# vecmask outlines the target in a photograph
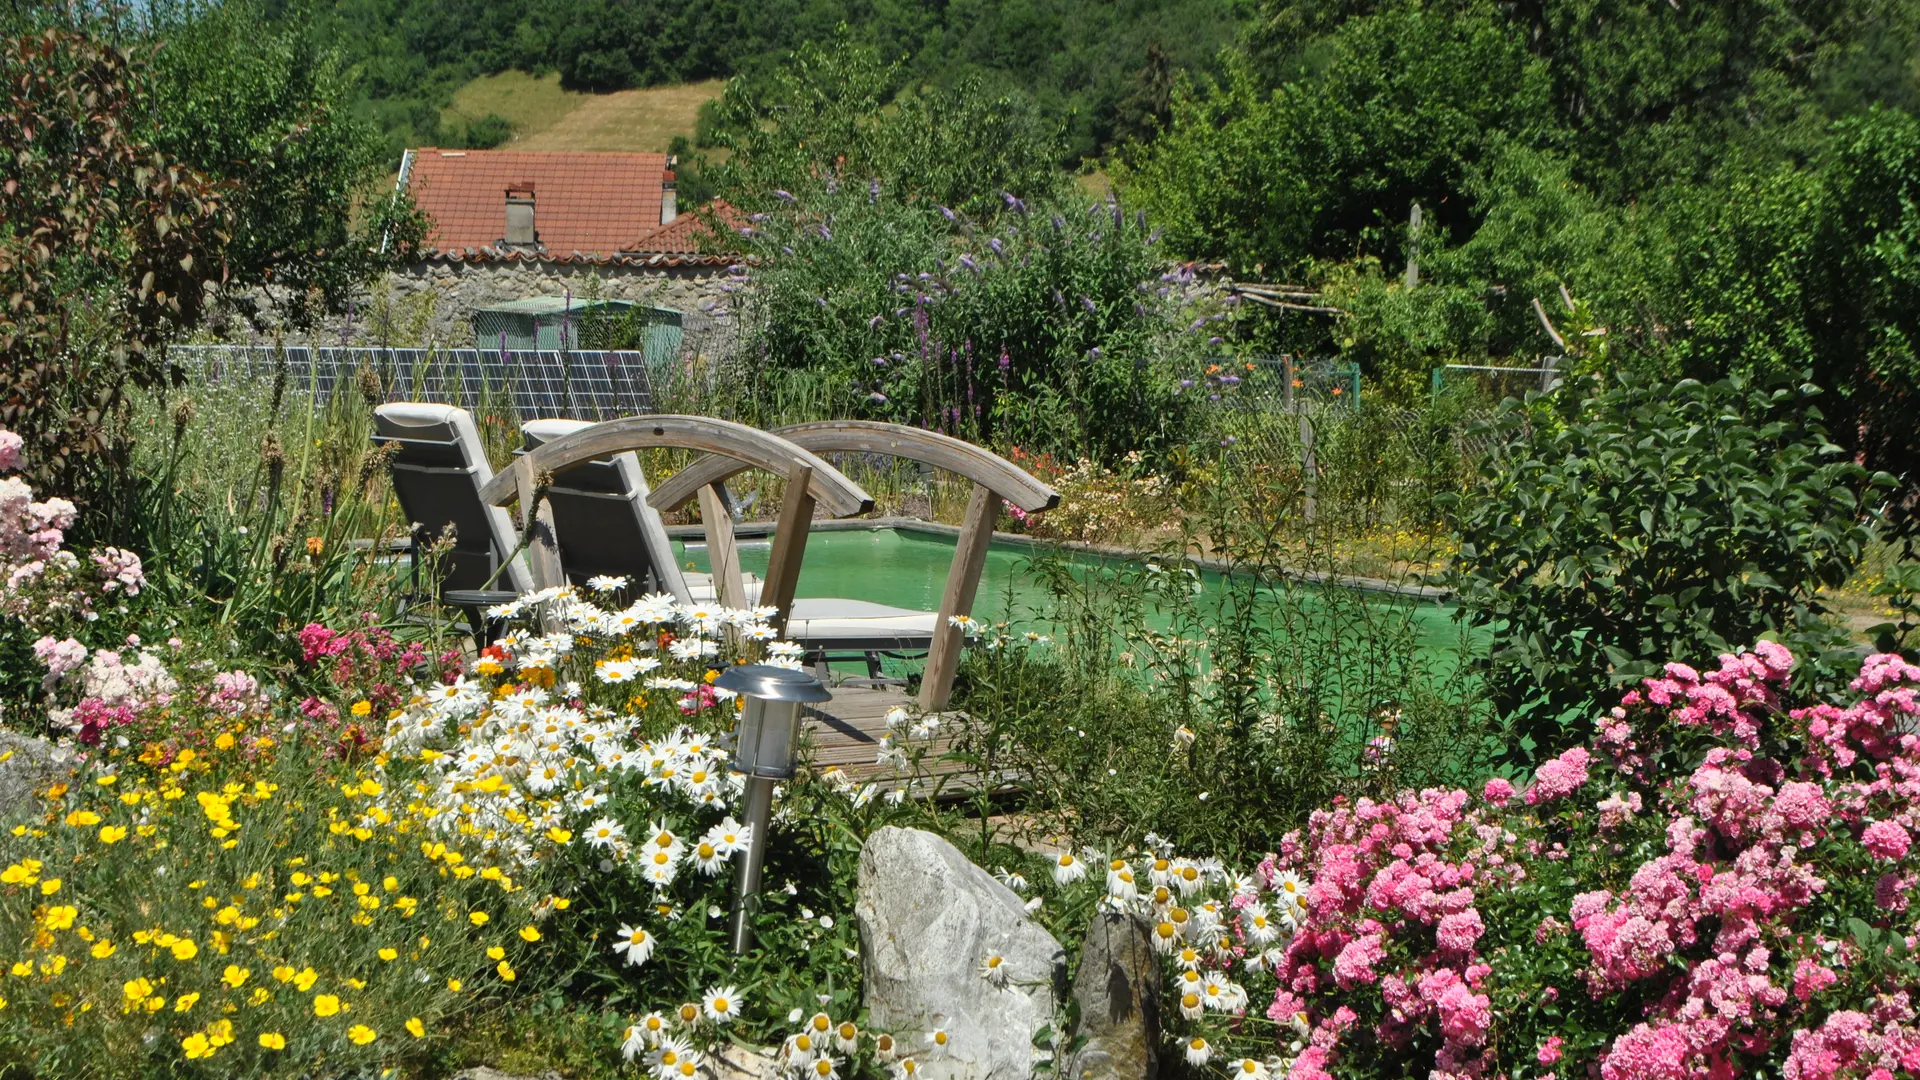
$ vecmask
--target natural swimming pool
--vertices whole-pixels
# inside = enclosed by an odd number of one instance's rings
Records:
[[[919,610],[938,610],[955,548],[954,540],[941,534],[877,526],[873,528],[811,531],[796,597],[845,597]],[[1035,553],[1025,544],[997,541],[989,548],[973,615],[984,623],[1006,622],[1016,629],[1051,632],[1050,593],[1031,565]],[[1377,603],[1381,610],[1407,613],[1416,650],[1449,667],[1480,647],[1478,638],[1463,635],[1450,605],[1382,595]],[[1116,573],[1120,559],[1073,552],[1069,557],[1075,573],[1083,578]],[[765,539],[741,538],[742,569],[761,575],[766,571],[771,546]],[[709,570],[704,544],[675,542],[685,565],[701,572]],[[1219,571],[1200,571],[1198,589],[1220,591],[1227,584]],[[1154,629],[1167,629],[1165,620]]]

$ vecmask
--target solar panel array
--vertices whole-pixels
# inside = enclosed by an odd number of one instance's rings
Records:
[[[378,377],[381,396],[388,401],[423,401],[475,408],[484,400],[510,404],[522,420],[541,418],[605,419],[655,411],[654,376],[644,352],[619,350],[501,350],[352,347],[203,345],[173,347],[168,355],[197,380],[212,383],[269,379],[284,368],[288,389],[301,392],[311,389],[316,402],[325,402],[336,393],[360,393],[364,370]]]

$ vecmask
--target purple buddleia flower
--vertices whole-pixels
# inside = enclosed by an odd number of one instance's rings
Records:
[[[869,402],[876,405],[885,405],[889,399],[884,393],[876,391],[869,394]]]
[[[1158,226],[1151,231],[1145,243],[1150,246],[1158,243],[1162,235],[1162,231]]]
[[[980,274],[980,267],[970,255],[963,254],[959,257],[959,261],[963,267],[976,274]]]
[[[820,307],[824,308],[828,307],[828,300],[823,296],[819,297],[816,297],[816,302]]]
[[[1058,289],[1054,289],[1053,295],[1056,305],[1064,309],[1067,307],[1067,303],[1062,293]]]
[[[1181,379],[1178,385],[1183,389],[1194,387],[1194,380],[1190,379]]]
[[[795,196],[789,192],[782,189],[775,189],[773,193],[776,197],[788,202],[796,202]]]
[[[1004,248],[1000,239],[996,237],[989,240],[989,248],[997,255],[1004,255]]]
[[[884,321],[884,315],[877,314],[868,320],[869,329],[877,329]]]
[[[952,222],[956,220],[955,212],[943,205],[937,206],[939,212],[947,221]]]
[[[1101,357],[1102,353],[1099,347],[1097,346],[1089,350],[1088,355],[1089,359],[1097,359]]]
[[[1011,358],[1007,349],[1004,345],[998,359],[998,366],[1003,375],[1009,371],[1011,364]]]
[[[1214,336],[1209,338],[1207,344],[1210,346],[1222,344],[1223,339],[1219,336]]]
[[[881,189],[880,181],[876,177],[870,180],[869,191],[869,202],[871,203],[877,200]]]
[[[885,357],[875,357],[870,361],[874,366],[883,368],[887,366],[888,362]]]
[[[819,227],[819,231],[822,238],[829,241],[833,240],[833,235],[828,225],[823,223]]]
[[[1093,314],[1097,314],[1098,308],[1096,302],[1091,298],[1083,295],[1080,299],[1083,306],[1088,313]]]
[[[1063,217],[1057,213],[1051,216],[1052,224],[1056,232],[1064,231],[1066,224]]]

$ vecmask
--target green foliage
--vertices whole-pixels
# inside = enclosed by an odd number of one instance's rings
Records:
[[[968,78],[951,87],[902,87],[901,66],[884,63],[874,49],[852,42],[844,33],[829,44],[803,46],[781,67],[763,76],[735,79],[714,110],[704,138],[732,155],[711,176],[730,197],[748,206],[776,189],[802,190],[830,176],[878,179],[883,186],[979,216],[998,210],[1005,191],[1032,199],[1063,193],[1066,181],[1055,164],[1061,152],[1057,132],[1023,96],[992,93],[981,78]]]
[[[804,199],[780,200],[751,226],[746,249],[765,261],[754,271],[745,316],[757,347],[743,351],[750,369],[728,380],[761,396],[771,384],[765,371],[803,373],[820,384],[834,412],[929,426],[990,444],[1114,461],[1135,448],[1157,454],[1186,440],[1189,399],[1178,395],[1179,357],[1199,344],[1184,322],[1184,304],[1143,220],[1116,204],[1072,199],[1011,209],[981,222],[852,174]]]
[[[0,424],[26,439],[26,471],[53,491],[74,494],[99,473],[127,384],[154,386],[166,372],[160,349],[169,336],[197,320],[209,295],[222,278],[230,236],[231,192],[153,143],[143,125],[148,73],[145,57],[107,42],[97,26],[78,30],[46,29],[0,41],[0,74],[6,88],[0,123],[0,154],[10,165],[0,189],[0,294],[9,298],[0,308]]]
[[[1501,744],[1497,721],[1479,705],[1474,686],[1421,644],[1411,599],[1289,580],[1274,571],[1280,525],[1252,517],[1253,502],[1224,494],[1204,516],[1206,531],[1231,552],[1234,574],[1203,573],[1169,551],[1161,558],[1091,570],[1057,557],[1038,556],[1031,569],[1048,583],[1055,641],[1029,645],[1015,639],[969,653],[955,702],[972,720],[955,745],[962,761],[1012,779],[1034,834],[1122,848],[1156,834],[1177,849],[1256,859],[1329,799],[1464,781],[1482,768]]]
[[[385,150],[374,129],[350,111],[350,90],[336,54],[322,44],[318,31],[300,15],[269,23],[261,0],[175,0],[155,5],[147,35],[160,42],[150,98],[142,102],[154,125],[152,137],[157,147],[227,185],[234,224],[228,259],[228,293],[237,302],[252,303],[244,289],[271,284],[282,318],[303,326],[319,314],[343,311],[357,287],[388,265],[395,246],[380,251],[390,199],[372,198],[380,213],[354,215],[355,201],[374,193],[386,172]]]
[[[434,141],[439,107],[471,76],[513,69],[559,72],[568,88],[597,91],[766,72],[796,48],[833,40],[842,24],[852,24],[854,39],[903,66],[903,81],[944,88],[981,76],[1000,94],[1017,94],[1068,135],[1053,164],[1069,163],[1098,153],[1122,139],[1148,134],[1163,114],[1172,71],[1212,68],[1218,51],[1234,42],[1245,0],[969,0],[940,6],[898,1],[856,5],[845,0],[775,0],[771,3],[675,0],[644,4],[615,0],[554,0],[536,5],[501,5],[469,0],[338,0],[322,6],[321,18],[364,78],[363,110],[387,133],[391,147]]]
[[[1174,98],[1172,128],[1118,173],[1119,182],[1145,200],[1178,251],[1218,258],[1277,278],[1300,271],[1311,258],[1401,254],[1410,204],[1419,201],[1427,213],[1429,235],[1465,237],[1474,219],[1474,202],[1465,190],[1467,177],[1502,131],[1525,135],[1536,123],[1548,92],[1545,70],[1527,55],[1519,38],[1489,12],[1448,14],[1415,6],[1347,22],[1324,43],[1325,56],[1311,75],[1267,91],[1249,65],[1233,64],[1223,86],[1185,89]]]
[[[1524,403],[1508,399],[1492,426],[1504,445],[1490,457],[1480,488],[1464,503],[1458,527],[1459,553],[1448,575],[1467,623],[1494,631],[1488,678],[1498,704],[1524,721],[1537,749],[1555,748],[1577,740],[1583,728],[1560,725],[1589,718],[1608,688],[1651,674],[1656,657],[1697,663],[1766,635],[1780,635],[1801,655],[1835,644],[1817,590],[1844,583],[1870,542],[1873,496],[1892,482],[1853,463],[1826,437],[1808,387],[1768,389],[1737,376],[1711,384],[1625,378],[1597,392],[1578,381]]]

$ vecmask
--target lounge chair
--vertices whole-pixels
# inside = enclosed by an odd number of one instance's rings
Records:
[[[692,602],[718,602],[718,586],[713,575],[683,571],[674,563],[669,539],[659,512],[645,502],[650,491],[636,454],[631,452],[573,467],[557,475],[549,491],[562,567],[569,581],[580,584],[598,573],[652,582],[656,565],[667,567],[666,581],[648,586]],[[786,637],[807,647],[815,663],[852,659],[866,661],[870,680],[880,678],[882,657],[914,658],[924,653],[932,639],[938,613],[843,598],[796,598],[787,614]],[[592,425],[579,420],[541,419],[523,424],[524,452]],[[759,578],[743,572],[742,585],[747,602],[758,603],[763,588]]]
[[[563,582],[569,577],[554,490],[580,490],[558,480],[580,466],[613,461],[619,455],[640,449],[665,448],[701,451],[728,461],[733,472],[756,467],[781,474],[787,482],[779,517],[781,525],[758,600],[783,612],[789,611],[810,522],[816,505],[839,517],[870,511],[874,500],[818,455],[758,429],[713,418],[661,414],[624,418],[558,432],[516,458],[510,469],[484,485],[479,496],[491,507],[519,503],[522,527],[529,534],[529,564],[535,588]],[[717,574],[714,583],[719,602],[738,607],[750,603],[738,565],[730,519],[716,490],[701,491],[704,525]],[[627,511],[619,517],[637,533],[647,531],[649,519]],[[556,479],[541,498],[539,479],[549,473]],[[658,497],[646,496],[643,502],[659,510]],[[663,527],[652,545],[665,546]],[[607,499],[599,513],[615,503]]]
[[[892,650],[926,650],[928,661],[922,682],[919,706],[930,713],[946,707],[965,634],[951,622],[955,616],[969,616],[1002,500],[1029,513],[1054,507],[1059,494],[1012,463],[976,445],[921,429],[868,421],[826,421],[776,429],[772,433],[817,454],[854,453],[890,456],[931,465],[970,479],[974,485],[945,588],[941,610],[930,620],[904,609],[864,610],[844,606],[860,601],[792,601],[788,635],[825,656],[840,648],[877,640],[890,641]],[[648,500],[659,509],[673,509],[699,494],[716,489],[740,468],[722,457],[710,456],[696,460],[657,487]]]
[[[548,492],[562,567],[569,581],[579,586],[595,575],[626,577],[641,591],[669,593],[684,602],[712,598],[712,581],[695,582],[679,568],[659,512],[645,502],[649,489],[638,455],[631,451],[575,465],[557,474]],[[523,454],[563,436],[592,426],[590,422],[566,419],[538,419],[522,425]],[[695,596],[694,588],[704,584],[707,596]]]
[[[431,586],[441,603],[465,610],[479,640],[487,637],[483,608],[506,601],[532,588],[530,569],[524,556],[514,554],[520,543],[509,514],[482,501],[480,491],[494,476],[471,414],[457,407],[424,403],[390,403],[375,408],[373,441],[376,446],[396,446],[389,465],[395,495],[410,524],[415,575],[423,570],[422,546],[433,543],[452,531],[452,548],[437,562],[438,578]]]

